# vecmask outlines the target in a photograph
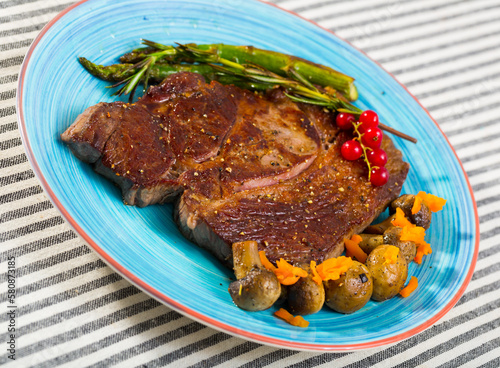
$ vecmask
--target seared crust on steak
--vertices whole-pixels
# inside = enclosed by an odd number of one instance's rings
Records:
[[[273,262],[283,258],[298,263],[314,260],[318,262],[331,257],[342,255],[344,239],[361,232],[385,209],[387,204],[398,196],[408,170],[408,165],[402,161],[401,154],[394,146],[390,139],[384,138],[382,148],[387,152],[389,160],[386,166],[390,174],[389,182],[382,187],[374,187],[367,180],[367,174],[364,162],[347,162],[340,156],[340,147],[350,136],[342,132],[331,147],[322,153],[309,168],[294,178],[275,185],[258,188],[221,197],[204,195],[194,186],[185,190],[177,204],[176,215],[182,233],[203,247],[217,252],[218,258],[227,263],[231,262],[231,243],[250,239],[259,242],[259,250],[265,250],[268,258]],[[214,242],[214,233],[226,242]]]
[[[175,217],[182,233],[189,239],[208,250],[227,265],[231,264],[231,243],[254,239],[272,262],[282,258],[294,263],[325,260],[343,253],[343,239],[360,232],[374,220],[399,193],[408,171],[408,166],[389,138],[385,136],[381,145],[388,155],[389,182],[381,187],[374,187],[368,182],[366,165],[361,161],[345,161],[340,154],[340,146],[351,137],[349,133],[339,131],[334,123],[334,114],[316,106],[293,103],[279,88],[264,95],[213,82],[207,85],[201,76],[191,73],[179,73],[168,78],[159,86],[151,87],[146,95],[135,104],[103,103],[88,108],[62,136],[77,157],[94,165],[96,170],[121,186],[125,203],[140,206],[176,200]]]

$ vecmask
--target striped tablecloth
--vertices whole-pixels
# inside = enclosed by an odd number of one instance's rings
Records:
[[[0,4],[0,296],[0,364],[21,367],[145,366],[206,367],[317,367],[415,367],[500,367],[500,191],[500,118],[495,114],[500,114],[500,2],[496,0],[434,0],[412,1],[368,0],[275,0],[278,5],[315,21],[361,48],[396,76],[428,109],[452,142],[467,171],[475,193],[480,217],[481,239],[478,263],[470,285],[457,305],[441,320],[425,332],[390,347],[352,353],[309,353],[277,349],[236,338],[209,328],[180,315],[147,296],[110,269],[73,232],[45,196],[27,161],[17,127],[15,103],[17,76],[24,56],[31,42],[46,23],[74,1],[54,0],[2,0]],[[7,271],[8,259],[13,256],[16,260],[18,314],[16,321],[16,361],[8,359]]]

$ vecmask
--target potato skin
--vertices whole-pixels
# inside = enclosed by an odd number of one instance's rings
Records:
[[[337,280],[329,280],[325,282],[326,305],[335,311],[347,314],[352,313],[362,308],[369,300],[372,295],[373,289],[373,283],[371,274],[368,268],[363,264],[353,260],[353,265]],[[363,273],[366,277],[362,278]]]
[[[386,244],[378,247],[370,253],[367,259],[366,264],[371,273],[373,280],[373,288],[372,299],[378,301],[383,301],[391,298],[398,294],[406,280],[408,272],[408,267],[405,259],[402,253],[398,252],[396,263],[393,264],[385,263],[384,254],[390,246]]]
[[[368,255],[373,250],[377,247],[383,244],[385,244],[383,235],[367,234],[359,234],[359,235],[362,239],[360,243],[359,242],[359,247]]]
[[[287,294],[288,308],[289,312],[293,314],[306,315],[317,313],[323,306],[325,299],[325,292],[323,284],[318,285],[313,279],[310,272],[307,277],[301,278],[294,284],[288,287]]]
[[[408,265],[412,262],[416,255],[417,250],[415,242],[409,241],[401,241],[400,236],[402,229],[401,227],[396,227],[392,226],[384,232],[383,239],[383,243],[393,245],[399,248],[402,253],[403,254]]]

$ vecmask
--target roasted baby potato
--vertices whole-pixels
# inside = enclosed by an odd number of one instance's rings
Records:
[[[325,299],[325,292],[323,283],[318,284],[312,279],[312,275],[308,266],[304,265],[300,266],[308,272],[308,276],[301,278],[294,284],[287,288],[288,293],[287,297],[288,305],[288,310],[293,314],[306,315],[315,313],[322,309]]]
[[[375,248],[385,243],[382,235],[374,234],[358,234],[361,236],[362,240],[359,244],[359,246],[367,255],[371,253]]]
[[[353,265],[337,280],[329,280],[324,283],[325,287],[326,305],[335,311],[346,314],[355,312],[363,307],[369,300],[372,295],[373,289],[373,283],[370,271],[365,265],[357,261],[353,261]]]
[[[408,265],[412,262],[416,255],[416,244],[412,241],[401,241],[400,237],[402,229],[401,227],[393,227],[388,228],[384,233],[383,238],[383,243],[386,244],[393,245],[399,248],[405,259]]]
[[[367,259],[366,264],[373,278],[373,287],[372,300],[381,301],[389,299],[395,296],[402,288],[406,280],[408,272],[408,267],[405,258],[399,249],[394,246],[385,244],[378,247],[370,253]],[[394,258],[393,263],[387,259],[388,252],[394,251],[394,249],[390,249],[390,247],[395,248],[397,254]]]

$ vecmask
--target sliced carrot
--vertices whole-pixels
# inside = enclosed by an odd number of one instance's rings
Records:
[[[358,244],[363,240],[361,236],[357,234],[355,234],[351,237],[350,241],[351,240],[357,243]]]
[[[417,247],[419,248],[423,251],[424,255],[427,255],[432,253],[432,250],[430,244],[425,242],[423,242]]]
[[[292,285],[296,283],[301,277],[307,277],[308,273],[303,269],[299,267],[295,267],[282,258],[277,262],[277,269],[273,270],[278,279],[281,284],[286,285]]]
[[[359,247],[359,242],[347,239],[344,239],[344,243],[346,250],[346,254],[355,258],[361,263],[365,263],[367,258],[367,254]],[[362,237],[357,236],[360,238]]]
[[[274,271],[276,268],[267,258],[265,254],[265,251],[259,251],[259,257],[263,265],[267,270]]]
[[[291,325],[299,327],[303,328],[307,328],[309,326],[309,322],[299,315],[300,316],[295,316],[291,322],[290,320],[290,324],[293,324]]]
[[[293,315],[288,312],[288,311],[283,308],[280,308],[279,310],[274,313],[274,315],[286,321],[293,319]]]
[[[446,204],[447,200],[444,199],[431,194],[426,193],[422,191],[420,191],[417,195],[417,197],[420,197],[423,203],[427,205],[431,212],[436,212],[441,211],[445,204]]]
[[[397,258],[399,254],[400,250],[398,247],[390,245],[384,253],[383,257],[385,258],[384,264],[394,264],[397,262]]]
[[[303,317],[299,316],[294,316],[284,309],[280,308],[279,310],[274,313],[275,316],[282,319],[288,323],[295,326],[305,328],[309,326],[309,322],[304,319]]]
[[[295,267],[290,264],[285,260],[281,258],[277,263],[277,267],[272,264],[267,258],[264,251],[259,251],[259,257],[264,267],[268,270],[274,272],[278,279],[281,284],[286,285],[290,285],[294,284],[302,277],[307,277],[308,272],[299,267]]]
[[[336,280],[352,266],[352,259],[348,257],[342,256],[340,257],[327,259],[322,263],[316,267],[317,272],[323,281]]]
[[[422,259],[424,255],[427,255],[432,253],[432,248],[431,250],[430,244],[426,243],[422,243],[424,244],[419,244],[417,247],[417,252],[415,257],[414,260],[417,264],[421,264],[422,263]]]
[[[418,286],[418,279],[414,276],[412,276],[407,286],[400,291],[400,295],[405,298],[409,296]]]
[[[395,218],[391,221],[392,225],[404,228],[405,227],[414,227],[415,225],[410,222],[405,216],[403,210],[399,208],[396,208],[396,211]]]
[[[316,284],[321,285],[323,280],[321,278],[316,269],[316,263],[315,261],[311,261],[310,264],[310,268],[313,275],[312,279]]]
[[[410,227],[404,226],[401,232],[400,239],[402,241],[412,241],[418,244],[425,242],[425,229],[422,227]]]
[[[417,249],[417,252],[415,257],[414,260],[415,263],[420,264],[422,263],[422,259],[424,255],[424,252]]]
[[[414,214],[418,213],[421,210],[422,198],[417,195],[415,198],[414,203],[411,210],[411,213]]]
[[[430,244],[424,242],[417,245],[417,253],[415,259],[414,257],[414,261],[418,264],[420,264],[422,263],[422,259],[424,255],[427,255],[432,253],[432,250]]]

